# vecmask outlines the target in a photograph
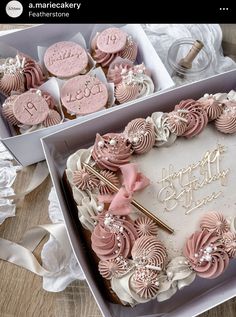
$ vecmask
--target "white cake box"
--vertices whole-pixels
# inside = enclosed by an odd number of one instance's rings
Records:
[[[179,291],[169,300],[159,303],[155,300],[145,304],[141,304],[133,308],[112,304],[104,298],[102,290],[98,286],[93,277],[94,272],[89,265],[86,253],[80,240],[77,224],[79,219],[68,206],[66,196],[63,190],[62,182],[62,178],[66,165],[67,158],[73,153],[80,148],[86,148],[94,143],[96,133],[104,134],[108,132],[118,132],[124,129],[125,125],[131,120],[138,117],[145,117],[156,111],[167,111],[182,99],[195,98],[199,98],[205,93],[229,92],[232,89],[236,89],[236,69],[204,80],[162,93],[154,98],[150,98],[143,101],[137,101],[135,107],[126,107],[114,112],[103,115],[60,131],[42,139],[43,148],[54,186],[55,186],[61,209],[63,213],[70,241],[76,257],[79,262],[86,277],[91,290],[102,312],[105,317],[183,317],[193,317],[235,296],[236,294],[236,279],[235,270],[236,260],[232,260],[225,273],[218,278],[213,280],[197,278],[191,285]]]
[[[92,31],[94,28],[94,24],[52,24],[48,25],[43,25],[1,36],[0,39],[0,57],[1,55],[1,41],[21,51],[38,60],[37,46],[48,46],[56,42],[71,39],[76,33],[81,32],[85,39],[88,47]],[[73,125],[84,120],[86,116],[74,119],[55,126],[22,135],[12,136],[8,125],[4,119],[0,116],[0,133],[1,139],[4,144],[17,160],[24,166],[32,164],[39,161],[44,160],[44,156],[40,141],[40,138],[52,133]],[[126,25],[129,34],[133,36],[138,45],[139,50],[137,60],[140,64],[142,62],[152,71],[152,78],[156,88],[156,92],[146,98],[159,94],[157,90],[164,90],[174,85],[174,83],[142,28],[138,23],[131,25]],[[136,101],[133,101],[118,107],[121,108],[128,105],[134,108]],[[100,115],[108,111],[113,111],[116,107],[100,111]],[[87,116],[94,117],[98,115],[98,111]],[[99,25],[104,28],[109,27],[109,25]],[[123,25],[117,25],[120,27]]]

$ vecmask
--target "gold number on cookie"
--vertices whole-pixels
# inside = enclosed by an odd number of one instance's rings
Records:
[[[32,102],[28,102],[26,106],[23,108],[31,115],[29,116],[33,116],[32,110],[35,109],[33,110],[37,111],[37,108],[35,106]]]

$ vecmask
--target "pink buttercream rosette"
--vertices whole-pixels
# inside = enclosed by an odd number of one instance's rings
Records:
[[[181,110],[185,110],[186,112],[187,126],[185,132],[181,135],[190,138],[195,136],[202,132],[203,130],[206,126],[208,122],[208,118],[206,110],[204,108],[201,103],[196,101],[192,99],[187,99],[189,100],[184,100],[179,103],[179,104],[175,106],[175,111]]]
[[[92,247],[93,250],[100,259],[104,261],[114,259],[121,256],[124,258],[128,258],[131,254],[131,250],[135,242],[138,237],[137,232],[134,226],[134,222],[128,217],[115,216],[108,213],[99,216],[98,223],[95,227],[91,237]]]
[[[129,163],[132,152],[130,143],[128,144],[124,136],[124,135],[116,133],[110,133],[103,136],[97,134],[94,146],[93,145],[92,156],[99,167],[103,169],[107,169],[113,171],[117,171],[121,165]]]
[[[212,211],[213,212],[209,212],[203,216],[200,222],[200,226],[203,231],[204,229],[210,232],[213,232],[218,235],[221,235],[229,230],[229,225],[226,218],[225,218],[223,214],[218,212]]]
[[[213,232],[209,232],[206,230],[198,231],[192,234],[187,241],[183,251],[184,255],[189,261],[190,265],[199,277],[212,279],[217,277],[223,273],[227,267],[229,263],[229,257],[225,249],[222,239]]]

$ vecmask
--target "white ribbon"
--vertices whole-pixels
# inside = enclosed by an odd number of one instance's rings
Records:
[[[26,232],[23,237],[20,243],[18,244],[8,240],[0,238],[0,257],[1,259],[9,262],[24,268],[40,276],[51,276],[63,270],[68,262],[71,255],[71,249],[64,224],[60,223],[56,224],[41,225],[34,227]],[[59,244],[61,248],[64,252],[64,259],[63,263],[60,263],[60,266],[57,272],[53,271],[49,271],[42,266],[36,258],[33,253],[33,252],[42,240],[47,234],[51,234],[51,235]]]
[[[55,219],[51,219],[54,224],[43,225],[35,227],[27,231],[19,244],[11,241],[0,238],[0,259],[4,260],[24,268],[38,275],[43,277],[43,288],[48,291],[56,292],[64,290],[70,283],[76,279],[85,279],[71,248],[56,195],[53,189],[49,196],[50,203],[49,208],[49,217],[53,213]],[[34,190],[45,180],[49,173],[46,162],[41,162],[37,164],[30,181],[26,188],[15,194],[11,187],[16,177],[16,170],[21,168],[14,165],[4,157],[2,167],[2,182],[0,190],[0,204],[2,214],[6,208],[5,215],[2,215],[3,222],[7,217],[15,215],[15,204],[13,204],[13,200],[18,202],[23,200],[25,196]],[[44,245],[41,252],[41,265],[33,253],[39,244],[46,235],[50,236],[49,240]],[[13,157],[7,157],[10,161]],[[13,211],[9,208],[12,207]],[[7,203],[11,205],[6,205]]]

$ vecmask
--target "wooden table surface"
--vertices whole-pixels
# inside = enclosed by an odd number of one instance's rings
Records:
[[[101,314],[90,292],[86,282],[77,281],[72,283],[64,292],[54,293],[47,292],[42,289],[42,282],[41,278],[31,273],[12,264],[0,260],[0,317],[16,317],[14,316],[27,317],[100,317]],[[19,241],[25,231],[35,225],[49,223],[48,212],[48,203],[47,198],[52,185],[49,176],[40,187],[26,197],[23,203],[17,208],[16,217],[7,219],[0,227],[0,237],[8,239],[17,242]],[[236,317],[236,298],[235,298],[201,315],[201,317]],[[28,182],[34,168],[35,167],[31,166],[21,171],[15,185],[16,192],[26,183]],[[14,28],[20,28],[27,27],[27,25],[8,25],[0,24],[0,30],[4,30]]]

